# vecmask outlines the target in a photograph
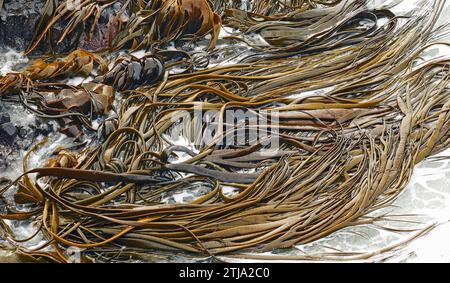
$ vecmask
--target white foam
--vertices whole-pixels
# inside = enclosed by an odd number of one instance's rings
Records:
[[[5,52],[1,52],[0,50],[0,75],[5,75],[13,71],[14,66],[18,65],[16,64],[27,63],[29,59],[25,57],[20,53],[10,48]]]

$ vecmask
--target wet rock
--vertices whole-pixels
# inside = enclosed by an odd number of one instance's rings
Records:
[[[3,186],[7,185],[11,183],[11,180],[7,178],[3,177],[0,177],[0,187]]]
[[[189,203],[195,200],[196,199],[192,196],[187,196],[183,197],[183,202],[185,203]]]
[[[11,122],[11,119],[9,114],[7,113],[0,113],[0,124],[2,124],[6,123]]]
[[[91,36],[86,33],[82,34],[80,38],[78,43],[78,47],[84,49],[88,50],[97,51],[102,50],[108,47],[110,42],[114,39],[119,30],[119,23],[117,22],[117,18],[119,11],[122,11],[122,7],[123,3],[117,2],[112,6],[108,6],[103,12],[100,18],[98,23]],[[129,16],[126,10],[120,17],[122,22],[125,23],[129,20]]]
[[[208,194],[211,190],[210,188],[202,186],[201,188],[200,186],[200,190],[199,188],[195,195],[198,197]]]
[[[0,199],[0,213],[4,214],[7,213],[6,206],[6,201],[4,201],[4,200],[1,196]],[[1,237],[0,239],[1,241]]]
[[[0,13],[0,43],[4,46],[11,47],[20,50],[25,50],[33,37],[34,33],[34,28],[38,22],[46,0],[36,0],[32,1],[26,0],[4,0],[3,7]]]
[[[34,134],[35,136],[42,135],[47,135],[53,132],[54,132],[54,125],[51,123],[39,119],[37,120],[36,120],[35,124],[30,124],[29,127]]]
[[[33,40],[35,31],[41,17],[46,1],[47,0],[3,0],[3,6],[0,11],[0,46],[12,48],[21,51],[27,50]],[[84,24],[84,30],[79,26],[74,30],[74,34],[59,44],[54,44],[55,51],[59,53],[63,53],[67,52],[75,46],[82,47],[88,50],[96,50],[102,48],[106,48],[111,37],[117,32],[117,28],[111,24],[111,20],[121,6],[117,7],[110,7],[103,12],[95,29],[93,38],[89,41],[84,31],[90,31],[91,19],[87,20]],[[65,22],[59,21],[52,27],[52,36],[54,41],[57,41],[66,26]],[[43,40],[33,53],[38,54],[51,52],[47,40]]]
[[[166,202],[169,204],[175,204],[176,202],[175,198],[174,197],[170,197],[169,200],[168,198]]]
[[[0,135],[2,138],[4,140],[8,142],[13,142],[18,133],[18,131],[16,127],[10,122],[8,122],[0,125]]]
[[[27,129],[23,128],[25,127],[21,127],[19,128],[18,129],[18,136],[23,139],[27,137],[28,133]]]
[[[4,171],[7,167],[7,165],[5,161],[5,159],[3,155],[3,154],[0,153],[0,170]],[[1,148],[1,143],[0,145],[0,150]]]

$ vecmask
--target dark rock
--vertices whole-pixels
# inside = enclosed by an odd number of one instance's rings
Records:
[[[168,205],[169,204],[175,204],[176,202],[175,198],[171,197],[167,200]]]
[[[3,187],[10,184],[11,182],[11,180],[5,177],[0,177],[0,187]],[[1,201],[1,197],[0,199]]]
[[[34,33],[34,28],[38,22],[46,0],[36,0],[32,1],[26,0],[5,0],[0,13],[0,43],[6,47],[11,47],[20,50],[25,50],[32,40]]]
[[[183,202],[185,203],[189,203],[195,200],[196,199],[192,196],[187,196],[183,197]]]
[[[21,138],[26,138],[28,133],[28,131],[24,128],[22,127],[18,129],[18,136]]]
[[[0,213],[4,214],[7,213],[7,202],[2,198],[4,197],[0,196]],[[2,181],[0,178],[0,185],[2,185],[1,181]],[[1,237],[0,239],[1,241]]]
[[[199,190],[194,193],[195,197],[197,197],[198,198],[203,196],[207,194],[212,190],[210,189],[202,186]]]
[[[15,138],[17,135],[18,131],[16,127],[10,122],[9,122],[1,125],[0,126],[0,137],[4,140],[10,142],[12,142]]]
[[[11,122],[10,115],[7,113],[0,113],[0,124],[2,124],[6,123]]]
[[[47,135],[55,131],[54,126],[53,124],[48,122],[48,121],[40,119],[36,119],[36,120],[35,124],[31,124],[28,126],[30,130],[30,132],[34,134],[35,138],[36,137],[40,135]]]
[[[4,0],[3,7],[0,12],[0,47],[9,47],[21,51],[25,51],[33,41],[35,30],[41,17],[45,4],[47,0]],[[54,44],[54,50],[58,53],[65,53],[77,46],[90,50],[107,47],[107,42],[106,33],[113,29],[109,20],[115,15],[117,8],[109,7],[102,14],[94,31],[94,38],[95,44],[87,41],[86,36],[81,25],[75,29],[73,36],[69,36],[60,44]],[[52,36],[54,43],[58,40],[66,25],[60,20],[52,27]],[[49,45],[47,40],[43,40],[32,54],[39,54],[51,52]],[[90,31],[90,22],[88,19],[85,23],[84,31]]]

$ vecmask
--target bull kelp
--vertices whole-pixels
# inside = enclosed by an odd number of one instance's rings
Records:
[[[152,251],[203,255],[266,259],[345,260],[369,258],[374,255],[337,252],[330,254],[291,256],[262,255],[257,253],[313,242],[343,228],[382,220],[385,216],[368,216],[372,212],[391,204],[406,186],[417,163],[450,147],[450,58],[443,56],[428,61],[423,58],[423,52],[435,45],[450,45],[445,39],[449,31],[448,26],[435,26],[445,1],[424,2],[422,9],[409,17],[395,15],[387,6],[371,8],[365,0],[347,1],[255,1],[232,4],[228,1],[161,0],[155,1],[80,1],[79,7],[68,7],[62,2],[49,0],[36,30],[36,37],[26,52],[31,55],[46,37],[50,46],[84,33],[91,37],[103,11],[117,3],[124,3],[108,24],[112,35],[102,49],[87,51],[74,45],[68,54],[53,54],[37,58],[21,71],[0,77],[0,98],[24,105],[41,117],[58,120],[62,131],[81,140],[82,135],[97,131],[98,142],[76,148],[60,148],[42,168],[29,168],[29,160],[47,140],[36,143],[24,157],[22,176],[4,185],[0,192],[4,195],[14,190],[14,201],[30,208],[25,212],[4,200],[5,212],[0,215],[3,238],[21,254],[62,262],[69,261],[68,249],[75,247],[82,251],[83,258],[121,259],[138,258]],[[237,62],[213,65],[209,61],[228,54],[223,44],[243,44],[249,51]],[[28,239],[19,239],[4,220],[27,220],[36,223],[36,233]],[[186,203],[165,203],[164,196],[178,190],[204,188],[205,194]],[[92,79],[74,87],[63,80],[75,75]],[[45,241],[32,249],[21,245],[42,233]],[[65,27],[55,43],[51,31],[57,23]],[[117,116],[108,116],[118,95]],[[104,119],[100,128],[92,127],[97,116]],[[138,57],[133,51],[145,48],[145,56]],[[230,35],[220,37],[225,28],[233,29]],[[180,144],[173,139],[180,137],[188,142]],[[250,38],[256,34],[261,38],[257,43]],[[418,231],[417,237],[434,227]],[[225,193],[232,187],[234,194]]]

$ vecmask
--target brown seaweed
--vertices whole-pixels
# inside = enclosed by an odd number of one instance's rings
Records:
[[[114,68],[101,78],[122,91],[123,99],[118,116],[103,125],[101,145],[78,152],[62,151],[43,168],[28,169],[28,158],[40,144],[36,145],[24,159],[24,175],[4,188],[3,192],[16,184],[19,188],[17,195],[22,201],[32,203],[37,209],[26,213],[12,210],[0,215],[4,219],[34,219],[48,242],[33,250],[27,250],[14,241],[14,232],[6,231],[5,236],[24,254],[46,257],[59,262],[67,262],[66,247],[83,248],[83,255],[101,254],[107,257],[126,245],[119,253],[127,258],[151,249],[193,253],[212,256],[228,256],[266,259],[270,256],[247,253],[289,247],[314,241],[345,227],[372,223],[384,217],[367,217],[368,213],[392,203],[409,181],[415,165],[428,156],[448,148],[450,144],[450,59],[443,57],[425,62],[420,61],[421,53],[434,44],[440,44],[442,28],[433,29],[444,1],[436,1],[417,16],[402,23],[388,10],[373,11],[364,7],[364,1],[346,2],[326,1],[332,8],[312,9],[311,4],[320,1],[292,1],[298,5],[281,12],[259,10],[260,23],[256,25],[253,12],[226,10],[227,23],[245,32],[259,32],[268,39],[269,46],[254,46],[259,52],[256,60],[168,75],[161,81],[162,68],[148,80],[125,73],[125,66]],[[255,126],[243,120],[231,125],[225,119],[225,111],[238,109],[250,113],[269,113],[257,128],[264,131],[266,140],[253,140],[246,134]],[[187,203],[168,204],[161,201],[165,193],[188,187],[194,183],[209,189],[206,194]],[[212,30],[203,23],[186,32],[183,25],[168,25],[150,21],[164,33],[164,40],[176,40],[181,34],[196,33],[201,37]],[[349,254],[338,252],[331,254],[270,257],[276,259],[331,260],[350,260],[368,258],[375,254]],[[209,111],[218,112],[217,129],[210,140],[202,140],[209,130],[207,121],[201,120],[198,133],[194,131],[197,121],[195,115],[199,111],[203,114]],[[4,79],[4,89],[37,85],[29,75],[19,74]],[[166,138],[178,125],[188,130],[183,135],[195,148],[176,145]],[[166,14],[176,13],[157,0],[155,10],[140,10],[140,20],[148,20],[162,11]],[[85,103],[63,99],[58,106],[83,112]],[[220,143],[224,138],[244,135],[245,143],[238,145]],[[160,39],[149,33],[147,40],[137,42],[133,47],[147,46]],[[137,23],[126,31],[132,34],[124,42],[138,38],[133,32],[141,30]],[[279,140],[277,151],[267,151],[266,141]],[[188,155],[188,159],[180,163],[172,161],[179,152]],[[146,58],[141,60],[132,59],[126,62],[144,68]],[[232,196],[224,193],[224,187],[234,187],[238,193]],[[432,229],[432,225],[414,235],[411,240]],[[388,20],[383,26],[375,24],[380,16]],[[300,95],[315,90],[324,90],[320,94]],[[191,119],[173,119],[181,113]],[[63,92],[76,94],[77,88]],[[51,252],[44,251],[49,244],[53,248]],[[315,25],[319,28],[314,32],[308,29]],[[263,127],[276,123],[279,127]],[[289,29],[296,31],[284,36]],[[395,248],[387,247],[380,252]]]

